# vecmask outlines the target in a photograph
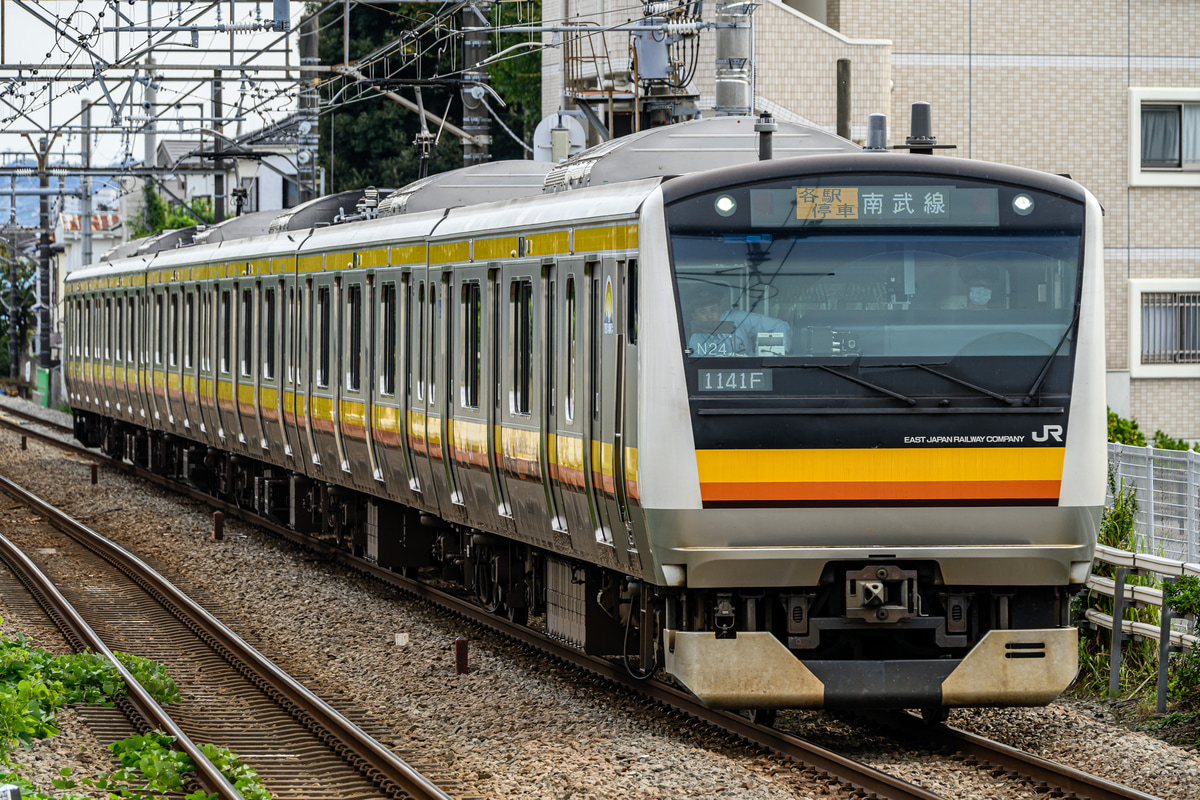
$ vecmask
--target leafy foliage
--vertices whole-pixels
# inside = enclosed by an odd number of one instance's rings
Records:
[[[1170,607],[1174,612],[1182,616],[1195,615],[1200,615],[1200,579],[1194,576],[1186,575],[1173,582],[1164,583],[1163,589],[1164,603]]]
[[[165,230],[171,230],[188,227],[199,224],[197,216],[203,219],[205,223],[210,224],[216,219],[210,204],[205,198],[194,198],[188,202],[188,206],[194,214],[190,213],[177,203],[168,203],[158,192],[148,180],[143,187],[144,206],[129,219],[130,239],[136,239],[153,235]]]
[[[1150,441],[1150,445],[1155,448],[1182,451],[1186,451],[1194,449],[1200,450],[1200,445],[1194,446],[1182,439],[1172,437],[1160,430],[1156,430]]]
[[[24,351],[35,322],[33,308],[36,299],[34,295],[37,265],[12,252],[7,244],[0,242],[0,378],[8,379],[11,371],[10,338],[12,323],[16,322],[19,350]],[[10,309],[10,292],[14,282],[16,287],[16,304]],[[15,282],[10,269],[10,258],[17,260]]]
[[[318,17],[320,63],[338,65],[345,61],[347,44],[350,60],[357,60],[391,42],[403,42],[387,60],[389,66],[405,65],[389,79],[406,82],[421,81],[425,109],[461,127],[463,113],[459,79],[463,70],[461,37],[452,34],[460,25],[457,16],[439,17],[442,9],[426,4],[401,4],[385,7],[355,4],[350,16],[348,43],[343,40],[343,7],[334,4]],[[413,143],[422,126],[418,114],[379,92],[361,85],[347,89],[342,82],[332,81],[321,88],[323,108],[320,120],[319,164],[326,169],[326,191],[331,193],[367,186],[398,188],[419,178],[420,156]],[[487,103],[504,124],[529,145],[541,112],[541,57],[536,47],[526,51],[519,49],[488,64],[491,85],[506,105],[487,94]],[[491,26],[536,22],[540,17],[540,0],[533,2],[492,4]],[[430,175],[463,166],[462,146],[458,139],[443,130],[429,164]],[[527,158],[525,149],[492,120],[492,160]],[[493,55],[525,39],[519,34],[496,34],[490,38]],[[405,83],[387,86],[388,91],[414,101],[416,92]],[[430,133],[438,135],[437,127],[430,124]]]
[[[108,746],[123,768],[111,773],[102,773],[93,778],[83,778],[81,782],[86,785],[109,791],[111,797],[160,797],[169,792],[182,792],[195,771],[191,758],[183,752],[172,749],[175,738],[158,731],[142,735],[136,735]],[[270,800],[271,796],[253,769],[241,763],[233,751],[210,744],[201,745],[201,751],[234,785],[246,800]],[[208,800],[217,797],[199,790],[186,795],[184,800]],[[64,782],[62,788],[73,788]]]
[[[1144,433],[1140,431],[1138,424],[1135,420],[1122,418],[1109,408],[1108,413],[1108,441],[1129,445],[1140,446],[1145,446],[1147,442]]]

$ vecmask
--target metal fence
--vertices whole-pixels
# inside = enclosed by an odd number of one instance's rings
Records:
[[[1180,561],[1200,563],[1200,496],[1200,453],[1132,446],[1109,442],[1109,463],[1115,470],[1118,488],[1133,489],[1139,502],[1134,528],[1139,539],[1134,550]],[[1111,489],[1105,503],[1112,505]]]

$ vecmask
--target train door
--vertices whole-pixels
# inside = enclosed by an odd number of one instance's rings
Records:
[[[467,521],[466,499],[462,485],[464,477],[456,464],[455,441],[455,417],[457,384],[455,380],[454,355],[462,335],[456,331],[457,321],[461,318],[460,303],[453,269],[445,269],[438,276],[438,302],[436,312],[435,356],[433,365],[435,377],[434,383],[437,393],[435,400],[439,419],[439,434],[442,472],[439,477],[443,478],[447,489],[445,497],[449,502],[440,504],[444,518],[455,521]],[[469,421],[464,415],[461,428],[465,432],[471,430]]]
[[[428,419],[437,395],[437,387],[431,384],[432,368],[430,364],[434,315],[437,310],[437,289],[431,282],[426,271],[414,271],[413,277],[416,287],[413,296],[412,335],[413,371],[413,396],[409,403],[408,439],[413,451],[413,468],[423,507],[427,509],[438,509],[437,487],[433,480],[430,434],[437,435],[437,421]]]
[[[450,466],[452,483],[468,516],[476,526],[494,529],[502,523],[497,508],[490,455],[489,393],[485,372],[486,334],[489,317],[485,300],[487,293],[487,270],[479,267],[460,267],[455,273],[457,281],[448,294],[448,306],[453,308],[448,328],[448,359],[447,370],[451,392],[447,399],[450,418]]]
[[[157,428],[165,424],[167,413],[165,402],[165,353],[164,349],[165,311],[165,292],[157,287],[148,287],[147,296],[150,300],[148,312],[148,326],[150,355],[149,374],[151,412]]]
[[[322,468],[314,425],[315,421],[313,407],[318,361],[315,352],[318,346],[319,333],[316,306],[319,291],[312,277],[304,279],[303,292],[298,284],[297,299],[300,308],[300,322],[297,339],[300,345],[298,370],[296,415],[303,432],[302,442],[306,455],[306,472],[310,475],[321,474]]]
[[[338,321],[340,278],[328,273],[314,275],[312,292],[313,308],[312,375],[309,393],[309,416],[315,463],[329,480],[337,480],[345,462],[341,452],[338,425],[339,372]]]
[[[136,410],[136,418],[139,424],[146,425],[148,420],[148,399],[146,391],[144,345],[145,337],[143,292],[137,291],[129,296],[129,308],[133,377],[133,394]]]
[[[257,355],[261,321],[258,314],[259,281],[253,277],[244,279],[238,283],[236,320],[237,338],[237,368],[234,373],[235,379],[235,390],[234,397],[241,429],[240,443],[243,451],[256,457],[262,457],[263,440],[258,414],[257,381]],[[252,271],[252,265],[246,265],[247,274]]]
[[[615,261],[610,258],[589,263],[589,386],[590,402],[587,438],[591,452],[588,459],[591,479],[591,498],[597,526],[595,530],[596,541],[613,548],[619,563],[628,565],[628,540],[621,515],[616,507],[614,440],[618,400],[623,394],[617,385],[619,377],[616,361],[618,349],[616,322],[620,312],[619,283]]]
[[[559,477],[558,444],[559,416],[563,399],[561,391],[561,357],[559,345],[562,340],[562,325],[559,305],[560,289],[559,272],[556,265],[545,265],[543,269],[542,283],[544,308],[542,360],[540,367],[542,389],[539,451],[543,485],[551,528],[559,534],[569,536],[569,525],[565,511],[563,493]]]
[[[558,333],[556,337],[555,408],[553,416],[555,470],[553,477],[561,508],[560,528],[571,536],[573,549],[583,554],[595,550],[594,526],[589,500],[583,429],[588,406],[582,381],[585,362],[586,278],[581,260],[564,260],[558,264]]]
[[[403,295],[408,280],[397,270],[384,269],[376,272],[370,340],[378,339],[378,345],[373,347],[374,379],[371,384],[371,446],[376,472],[374,476],[389,497],[411,504],[413,496],[409,483],[409,471],[406,465],[407,446],[403,432],[403,419],[406,379],[404,373],[404,343],[401,335],[402,323]]]
[[[167,351],[168,359],[166,380],[168,419],[171,429],[179,433],[184,433],[185,410],[183,405],[182,388],[183,356],[182,349],[182,328],[183,314],[181,298],[182,293],[180,285],[172,283],[167,289],[167,308],[168,322],[167,341],[168,347]]]
[[[507,298],[501,269],[490,269],[488,275],[486,305],[489,310],[486,348],[488,353],[486,379],[488,388],[486,400],[488,410],[487,429],[488,458],[497,513],[507,530],[515,528],[503,449],[503,427],[507,405],[504,362],[507,338],[506,317],[504,312]]]
[[[543,482],[545,478],[543,449],[543,361],[545,325],[544,291],[541,266],[536,264],[518,264],[505,269],[507,296],[505,304],[506,336],[501,355],[507,404],[502,402],[504,428],[502,438],[503,463],[508,477],[507,484],[515,526],[522,538],[549,546],[553,540]]]
[[[286,437],[285,452],[295,469],[305,472],[310,462],[311,450],[307,445],[307,426],[305,420],[307,405],[305,400],[307,375],[306,326],[308,322],[306,300],[306,282],[301,279],[296,272],[294,259],[287,259],[284,264],[284,284],[286,291],[284,310],[285,324],[282,412]]]
[[[626,261],[606,257],[603,261],[601,328],[601,361],[603,369],[600,382],[606,390],[602,398],[599,425],[601,438],[604,497],[614,547],[622,564],[627,563],[632,525],[627,501],[625,435],[627,330],[625,324],[628,302],[626,287]]]
[[[130,419],[125,370],[125,340],[126,332],[124,316],[125,300],[124,293],[115,293],[112,298],[113,308],[113,347],[112,351],[113,373],[113,415],[122,419]]]
[[[197,284],[191,287],[181,286],[183,298],[183,390],[185,421],[185,427],[193,437],[199,438],[202,434],[202,413],[200,407],[200,395],[199,362],[201,347],[199,343],[200,325],[200,307],[201,286]]]
[[[283,292],[280,283],[269,278],[260,282],[260,332],[258,360],[260,365],[256,371],[258,419],[261,433],[261,445],[266,459],[278,463],[284,459],[282,440],[280,374],[280,297]]]
[[[339,375],[338,431],[340,438],[343,470],[349,472],[354,485],[369,490],[374,488],[374,459],[369,447],[371,431],[370,420],[370,387],[373,376],[371,350],[367,328],[370,306],[370,291],[373,287],[373,274],[359,269],[345,272],[339,311],[341,369]]]
[[[213,370],[213,349],[217,324],[214,318],[214,307],[215,287],[197,284],[198,322],[196,368],[196,393],[199,416],[199,431],[207,442],[217,444],[217,428],[214,385],[215,377]]]
[[[280,350],[281,357],[279,410],[283,453],[287,462],[303,471],[304,456],[297,418],[298,386],[300,378],[300,323],[303,294],[294,275],[294,264],[290,259],[284,261],[283,269],[287,270],[279,284],[281,312],[281,327]]]

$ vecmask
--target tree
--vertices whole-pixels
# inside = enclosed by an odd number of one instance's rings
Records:
[[[6,379],[11,375],[12,365],[10,352],[11,346],[10,333],[15,316],[17,331],[18,353],[26,351],[29,341],[29,337],[35,321],[33,310],[35,299],[36,264],[15,254],[6,243],[0,243],[0,379]],[[11,287],[11,259],[17,259],[16,279],[17,301],[14,307],[10,307]]]
[[[414,100],[413,81],[421,81],[425,108],[461,127],[462,116],[459,79],[462,69],[462,38],[455,34],[460,22],[451,5],[408,4],[379,8],[359,3],[350,13],[349,54],[351,61],[376,52],[389,43],[402,42],[383,60],[362,67],[366,74],[389,78],[388,90]],[[399,188],[419,177],[420,157],[413,143],[421,128],[419,115],[364,84],[348,86],[344,80],[330,80],[322,86],[319,163],[326,171],[327,193],[368,186]],[[534,52],[490,64],[491,84],[508,106],[503,107],[490,95],[487,103],[513,132],[529,144],[540,113],[540,54]],[[335,66],[345,59],[341,5],[333,5],[318,17],[320,63]],[[462,150],[460,140],[444,131],[431,157],[430,174],[462,167]],[[490,25],[535,22],[540,15],[540,1],[529,4],[495,3],[492,7]],[[493,124],[492,160],[528,157],[524,148],[508,136],[499,125]],[[524,40],[519,34],[492,35],[492,53]],[[393,75],[388,70],[403,62],[404,67]],[[430,133],[439,133],[431,124]]]
[[[202,218],[206,224],[213,224],[215,216],[208,201],[202,198],[193,198],[187,205],[195,213],[190,213],[177,203],[168,203],[158,192],[150,181],[145,181],[143,189],[144,205],[142,209],[134,214],[129,221],[129,239],[138,239],[153,235],[162,231],[188,227],[199,224],[196,215]]]

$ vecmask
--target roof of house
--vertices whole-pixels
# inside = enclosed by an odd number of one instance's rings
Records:
[[[91,225],[93,231],[109,231],[121,225],[121,216],[116,213],[92,214]],[[63,231],[81,231],[81,214],[62,213],[60,217]]]

